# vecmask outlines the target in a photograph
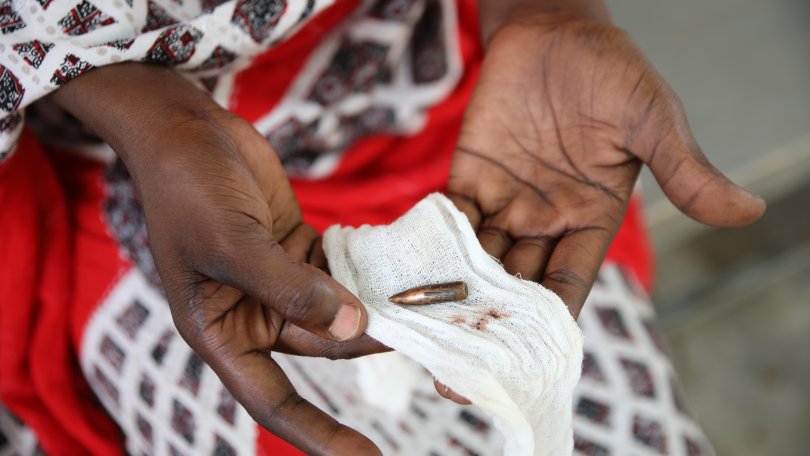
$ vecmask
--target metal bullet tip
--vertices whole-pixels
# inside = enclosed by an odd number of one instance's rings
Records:
[[[465,282],[460,281],[456,282],[433,284],[414,288],[401,292],[389,297],[389,301],[394,303],[406,305],[416,305],[460,301],[467,298],[468,294],[467,286]]]

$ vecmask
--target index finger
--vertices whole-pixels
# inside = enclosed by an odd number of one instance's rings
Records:
[[[245,408],[254,420],[274,434],[295,446],[307,454],[354,455],[381,455],[380,450],[367,438],[358,432],[342,424],[301,397],[297,392],[280,367],[267,352],[256,350],[238,354],[223,354],[208,362],[231,393]]]
[[[358,338],[350,341],[338,342],[319,337],[287,321],[283,326],[273,349],[276,352],[300,356],[321,357],[332,359],[351,359],[363,356],[391,351],[391,349],[365,333]]]
[[[447,196],[460,211],[465,214],[474,230],[477,231],[483,217],[482,212],[475,199],[467,195],[461,193],[447,190]]]

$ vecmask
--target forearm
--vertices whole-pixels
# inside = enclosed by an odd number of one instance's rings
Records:
[[[609,11],[603,0],[478,0],[479,21],[481,28],[483,41],[487,43],[490,37],[507,19],[517,17],[521,14],[531,14],[536,13],[547,14],[563,20],[568,19],[574,20],[581,19],[587,19],[607,23],[611,23]]]

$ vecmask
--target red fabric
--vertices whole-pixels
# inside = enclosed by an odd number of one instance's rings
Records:
[[[0,226],[4,227],[0,240],[0,288],[4,293],[4,301],[0,306],[0,391],[4,404],[34,430],[46,452],[53,455],[92,454],[122,454],[116,428],[95,400],[79,369],[74,344],[69,335],[74,281],[72,218],[63,188],[52,165],[34,139],[26,133],[22,139],[17,153],[0,167]]]
[[[290,444],[261,427],[258,427],[257,450],[257,456],[300,456],[305,454]]]
[[[72,240],[72,259],[73,281],[70,318],[69,322],[70,340],[74,347],[80,347],[83,339],[84,329],[90,318],[100,302],[117,282],[118,278],[133,266],[119,255],[119,246],[109,231],[100,210],[105,194],[102,175],[105,165],[96,161],[79,157],[72,151],[49,146],[45,151],[58,173],[67,198],[71,218]]]
[[[647,292],[651,292],[653,288],[655,275],[654,253],[652,249],[649,234],[643,212],[642,198],[637,193],[631,200],[622,224],[611,244],[606,256],[605,262],[613,262],[627,269],[633,273]]]

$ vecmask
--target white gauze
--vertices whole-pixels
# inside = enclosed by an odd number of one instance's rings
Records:
[[[558,296],[539,285],[511,275],[481,247],[467,218],[443,195],[432,193],[390,226],[332,227],[325,232],[323,242],[332,276],[361,299],[369,313],[368,335],[420,363],[440,381],[484,410],[505,438],[504,455],[571,455],[573,446],[572,425],[572,394],[580,374],[582,361],[582,335],[576,323]],[[413,287],[460,280],[468,283],[469,297],[463,301],[419,306],[402,306],[388,302],[389,296]]]

